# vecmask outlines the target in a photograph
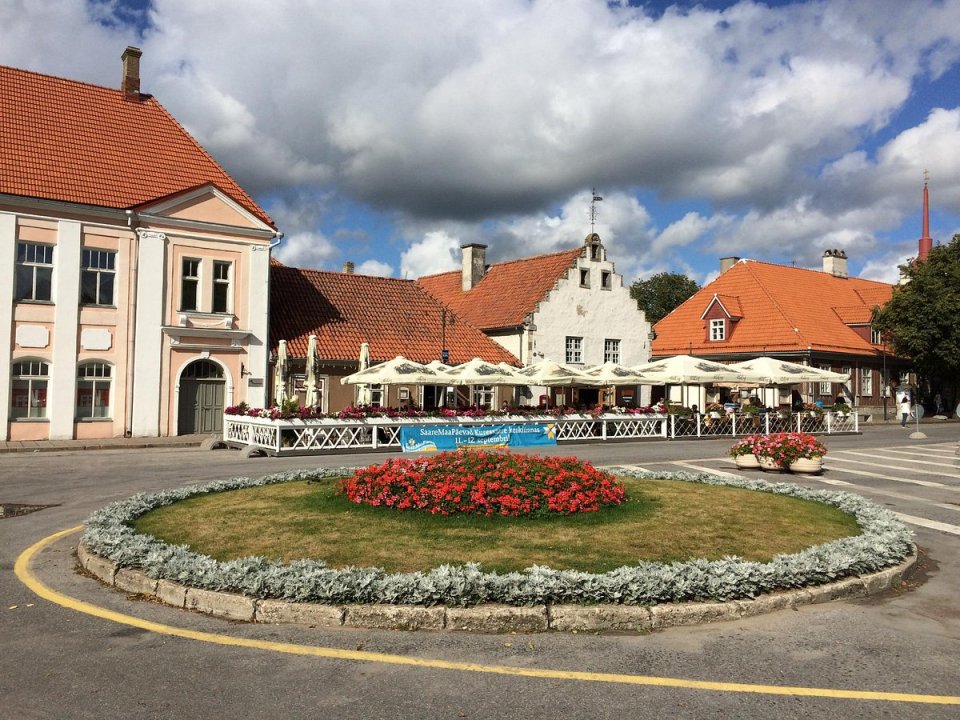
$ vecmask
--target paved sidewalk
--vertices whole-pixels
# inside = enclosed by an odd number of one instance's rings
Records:
[[[212,436],[208,434],[195,434],[182,436],[166,437],[151,437],[113,438],[78,440],[7,441],[0,441],[0,453],[90,450],[156,448],[173,447],[197,447],[206,439]]]

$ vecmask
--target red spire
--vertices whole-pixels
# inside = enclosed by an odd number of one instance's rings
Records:
[[[922,230],[922,236],[919,241],[918,260],[925,260],[933,244],[929,228],[929,204],[928,181],[927,173],[925,170],[925,179],[923,191],[923,207]]]

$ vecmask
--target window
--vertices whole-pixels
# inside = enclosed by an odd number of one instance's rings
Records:
[[[383,385],[379,384],[372,384],[369,386],[370,400],[370,405],[376,407],[381,407],[385,403],[386,397]]]
[[[110,365],[100,362],[86,362],[78,366],[76,419],[111,418],[111,378],[112,370]]]
[[[868,368],[860,368],[860,396],[873,396],[873,389],[872,385],[873,373],[872,369]]]
[[[17,246],[16,293],[16,300],[41,301],[51,301],[51,296],[54,246],[33,243],[21,242]]]
[[[725,332],[726,320],[721,318],[722,319],[714,319],[710,320],[710,341],[721,341],[725,339]]]
[[[89,305],[101,305],[112,306],[114,302],[114,288],[116,251],[85,249],[82,251],[81,266],[81,303]]]
[[[580,287],[590,288],[590,273],[589,269],[579,269]]]
[[[832,394],[832,382],[819,382],[819,394],[821,395],[828,396]],[[830,365],[820,365],[819,368],[826,371],[831,371]]]
[[[217,313],[225,313],[229,312],[230,281],[231,263],[227,262],[213,262],[213,269],[214,273],[213,280],[213,291],[212,312]]]
[[[609,271],[601,271],[601,288],[608,290],[612,288],[612,273]]]
[[[875,329],[871,329],[871,343],[876,345],[878,344],[882,344],[883,340],[881,331]]]
[[[620,363],[620,339],[604,339],[604,362],[616,363]]]
[[[200,260],[185,258],[182,262],[181,283],[181,310],[188,311],[194,311],[198,310],[198,306],[197,302],[200,277]]]
[[[35,360],[12,363],[12,377],[11,418],[46,418],[47,388],[49,376],[49,366],[46,362]]]
[[[578,364],[583,362],[582,345],[583,337],[577,337],[567,336],[565,347],[566,351],[565,356],[565,362],[569,364]]]
[[[476,406],[488,409],[492,407],[494,396],[494,388],[490,385],[472,385],[472,404]]]

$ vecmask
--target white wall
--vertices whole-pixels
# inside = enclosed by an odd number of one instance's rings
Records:
[[[166,234],[156,232],[138,231],[139,241],[138,275],[136,317],[136,336],[134,368],[132,435],[139,437],[151,437],[160,435],[162,334],[165,278]]]
[[[0,438],[7,441],[10,404],[11,345],[13,321],[13,302],[15,279],[16,237],[16,215],[9,213],[0,213],[0,328],[7,328],[5,332],[0,332],[0,427],[2,431]]]
[[[58,239],[54,254],[54,282],[55,322],[48,402],[49,439],[73,439],[73,433],[77,378],[78,308],[79,304],[81,245],[81,226],[79,222],[62,220],[58,224]]]

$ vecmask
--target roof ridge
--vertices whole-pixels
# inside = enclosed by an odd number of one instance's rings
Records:
[[[750,263],[762,265],[786,270],[811,272],[820,275],[834,277],[831,273],[826,273],[822,270],[814,268],[800,267],[762,260],[757,260],[749,258],[743,258],[737,262],[742,262],[745,266]],[[845,277],[844,280],[860,283],[868,283],[872,285],[891,287],[893,284],[878,280],[874,280],[857,276]]]
[[[12,66],[0,65],[0,70],[11,70],[20,73],[27,74],[49,79],[88,87],[119,94],[123,94],[122,88],[108,86],[61,76]],[[152,99],[154,96],[148,93],[138,93],[145,99]]]
[[[572,255],[575,251],[579,254],[582,250],[582,246],[578,246],[564,250],[518,258],[491,263],[490,268],[497,267],[511,264],[552,257],[568,254]],[[446,271],[421,276],[417,279],[431,278],[460,273],[461,269],[454,269]]]
[[[377,275],[372,275],[361,273],[345,273],[341,271],[320,269],[316,268],[305,268],[294,266],[286,265],[285,268],[304,272],[321,274],[335,276],[347,276],[367,278],[402,283],[411,283],[416,284],[414,280]]]

